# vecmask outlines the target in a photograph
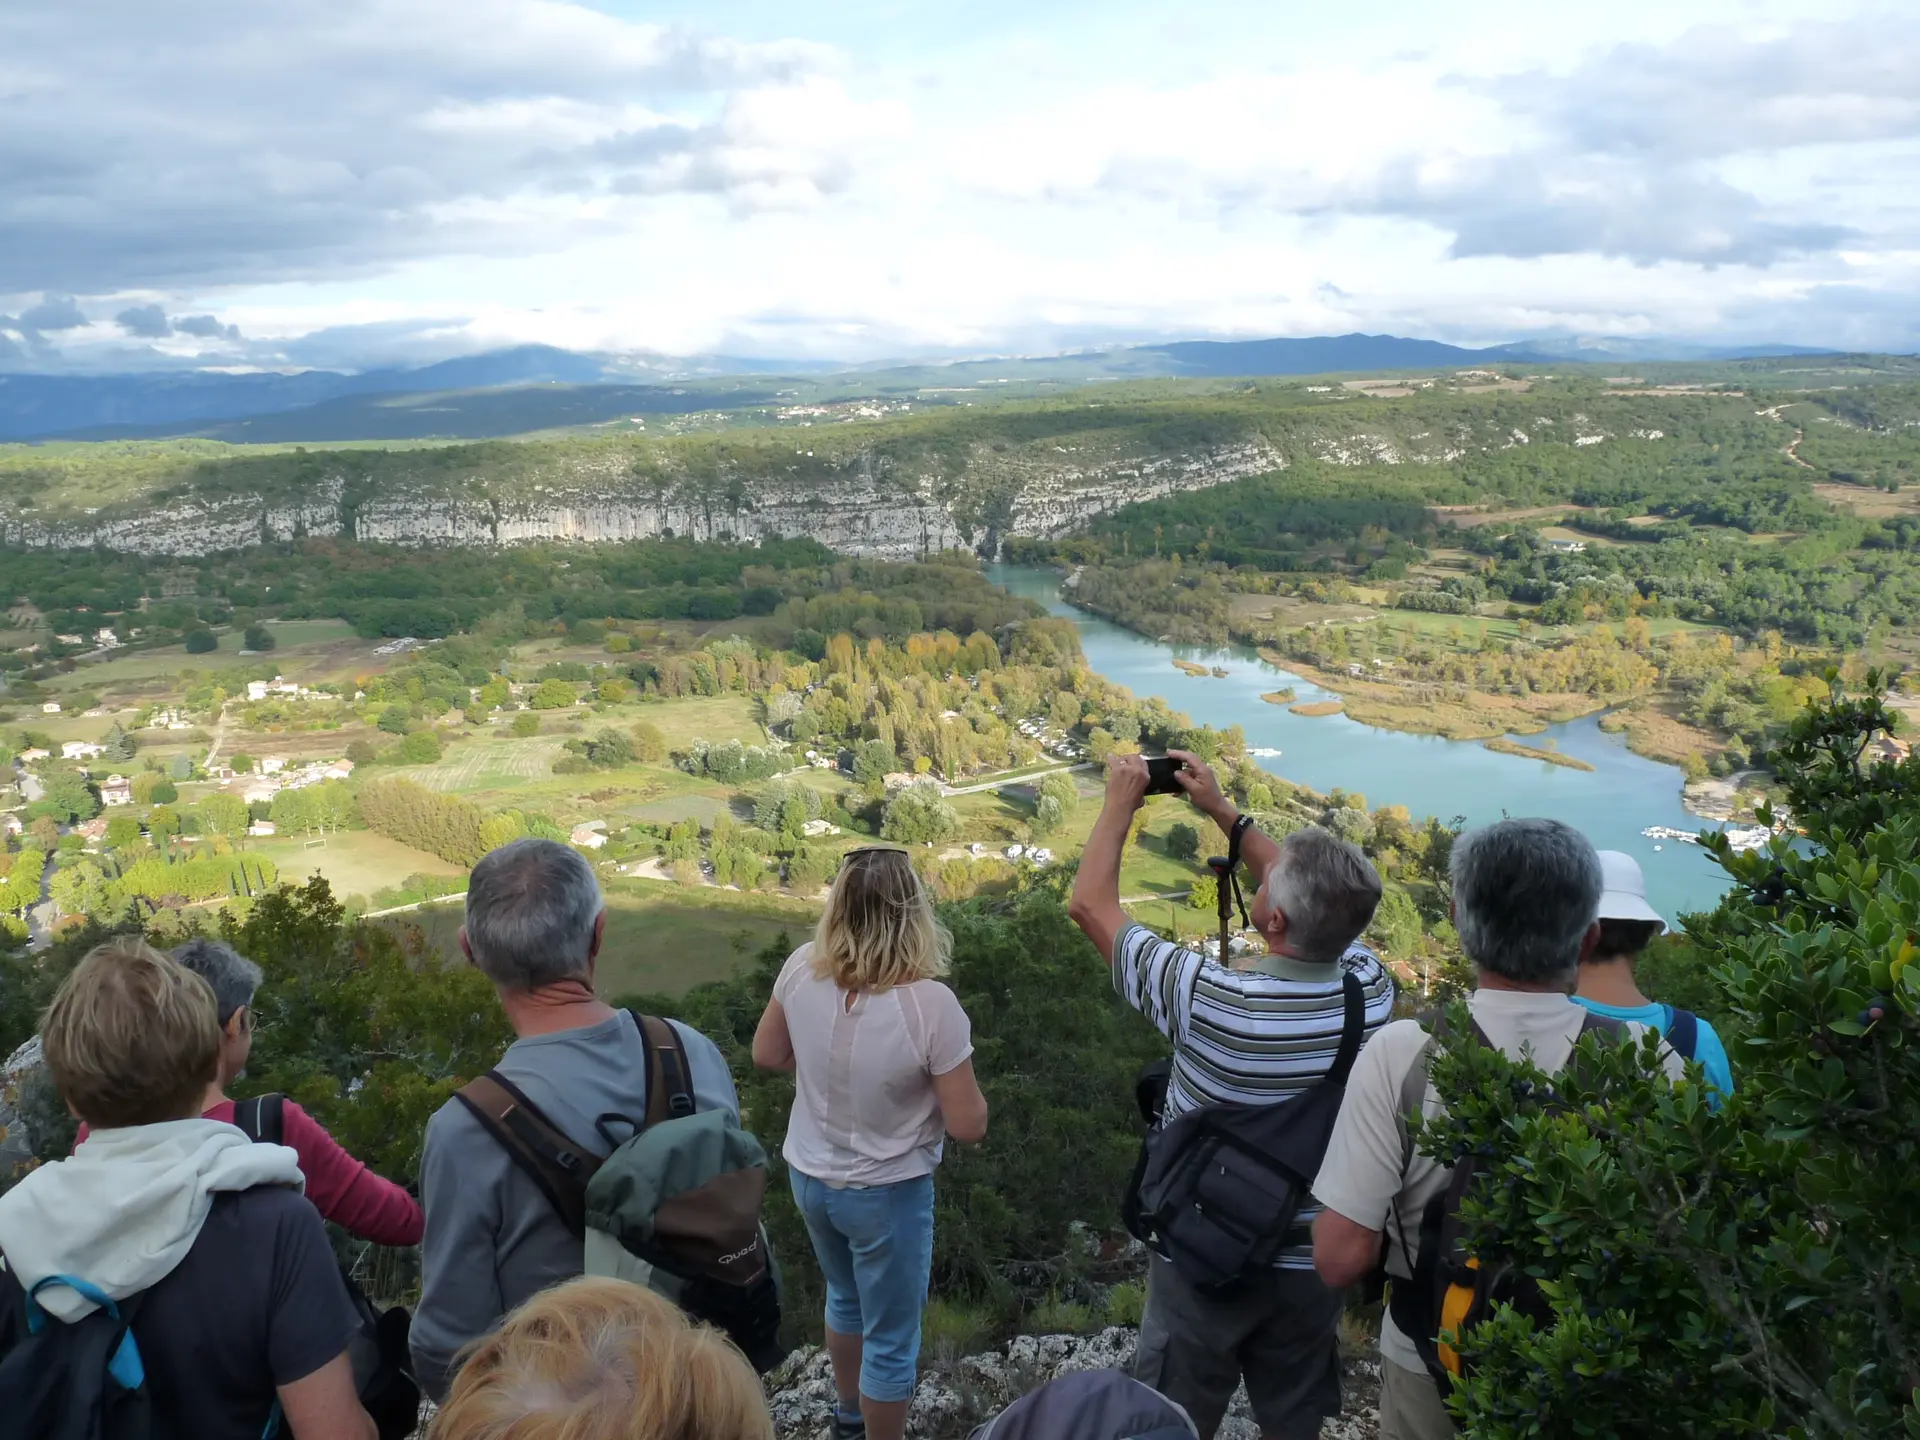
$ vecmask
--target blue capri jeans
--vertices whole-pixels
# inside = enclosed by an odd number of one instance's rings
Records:
[[[867,1188],[836,1188],[790,1167],[791,1186],[826,1281],[825,1324],[836,1333],[863,1336],[860,1393],[878,1402],[910,1400],[915,1386],[922,1317],[930,1280],[933,1232],[933,1183],[931,1175]]]

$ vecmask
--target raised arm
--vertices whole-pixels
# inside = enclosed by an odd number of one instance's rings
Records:
[[[307,1195],[324,1218],[338,1224],[356,1236],[385,1246],[408,1246],[420,1243],[424,1223],[420,1205],[404,1188],[378,1175],[340,1146],[321,1125],[290,1099],[284,1105],[285,1143],[297,1151],[307,1183]]]
[[[1211,767],[1194,753],[1170,749],[1168,754],[1181,760],[1184,766],[1175,777],[1196,809],[1212,819],[1224,835],[1229,835],[1240,814],[1231,799],[1225,795]],[[1243,831],[1240,857],[1257,887],[1279,856],[1279,844],[1250,823]]]
[[[1111,966],[1114,962],[1116,941],[1131,922],[1121,907],[1119,883],[1121,863],[1129,826],[1143,802],[1149,774],[1143,756],[1117,753],[1109,758],[1105,800],[1083,852],[1069,904],[1069,914]]]

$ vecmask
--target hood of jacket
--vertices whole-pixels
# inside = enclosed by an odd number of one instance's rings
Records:
[[[34,1169],[0,1199],[0,1256],[27,1291],[46,1276],[78,1277],[115,1301],[143,1291],[173,1272],[195,1242],[217,1192],[246,1190],[264,1184],[305,1189],[296,1151],[284,1146],[252,1143],[241,1130],[224,1122],[196,1118],[128,1128],[93,1131],[69,1158]],[[82,1318],[96,1306],[64,1285],[42,1290],[38,1302],[54,1317],[69,1322]]]

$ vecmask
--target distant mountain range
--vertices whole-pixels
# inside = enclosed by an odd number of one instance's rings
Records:
[[[1188,341],[1060,355],[850,368],[822,362],[716,356],[684,358],[579,353],[532,344],[411,368],[348,373],[314,370],[292,373],[159,372],[91,376],[0,373],[0,440],[204,437],[247,443],[495,436],[613,421],[627,415],[666,414],[767,404],[784,397],[816,399],[901,394],[986,383],[1044,387],[1125,378],[1305,375],[1512,364],[1710,361],[1833,353],[1784,345],[1717,348],[1623,339],[1534,340],[1478,349],[1388,335],[1350,335],[1242,341]]]

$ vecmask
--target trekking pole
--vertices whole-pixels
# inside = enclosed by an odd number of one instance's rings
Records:
[[[1232,911],[1231,879],[1232,875],[1232,861],[1229,857],[1213,856],[1206,863],[1216,879],[1218,924],[1220,943],[1220,963],[1226,966],[1229,956],[1229,935]]]

